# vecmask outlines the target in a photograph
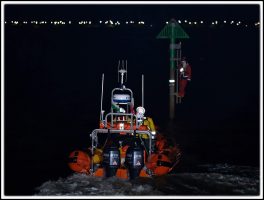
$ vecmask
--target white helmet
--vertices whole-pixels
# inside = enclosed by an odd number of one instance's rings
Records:
[[[184,59],[182,62],[182,67],[185,68],[186,68],[186,65],[187,63]]]

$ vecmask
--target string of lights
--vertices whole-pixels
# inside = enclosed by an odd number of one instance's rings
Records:
[[[129,24],[135,25],[148,26],[152,27],[153,25],[149,23],[149,24],[143,21],[138,21],[128,20],[123,22],[110,20],[102,21],[104,20],[93,21],[89,20],[89,21],[85,20],[79,21],[74,21],[68,20],[70,21],[60,20],[47,21],[43,20],[39,21],[33,20],[35,21],[17,20],[11,20],[9,21],[5,21],[6,26],[7,25],[36,25],[52,25],[56,26],[63,25],[75,25],[73,24],[82,25],[106,25],[114,27],[114,26],[127,25],[131,25]],[[260,22],[244,23],[246,22],[239,21],[229,20],[231,21],[224,20],[220,21],[220,20],[207,21],[207,22],[202,20],[198,21],[190,21],[186,19],[184,20],[177,20],[179,24],[189,25],[193,26],[204,25],[218,26],[219,25],[227,25],[242,26],[246,27],[253,26],[258,27],[260,26]],[[169,21],[166,21],[165,24],[169,24]]]

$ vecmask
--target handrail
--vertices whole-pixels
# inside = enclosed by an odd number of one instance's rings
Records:
[[[115,113],[111,112],[107,114],[106,114],[104,122],[104,126],[106,129],[107,125],[108,120],[107,122],[108,115],[109,116],[111,116],[111,129],[113,126],[113,116],[130,116],[131,118],[130,124],[131,128],[132,131],[133,129],[133,124],[134,126],[133,120],[134,122],[133,117],[135,117],[136,121],[136,128],[138,128],[138,125],[136,116],[132,113]]]

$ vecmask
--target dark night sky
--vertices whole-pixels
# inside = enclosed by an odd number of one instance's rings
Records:
[[[128,62],[128,87],[134,90],[136,105],[140,105],[141,73],[145,74],[145,101],[147,114],[153,117],[157,124],[166,130],[168,114],[169,41],[155,39],[167,20],[172,18],[179,19],[213,21],[211,20],[240,20],[251,25],[259,21],[260,11],[259,5],[5,5],[5,20],[107,20],[111,19],[120,21],[133,20],[143,20],[154,25],[139,28],[122,26],[115,28],[100,27],[88,28],[76,26],[54,27],[50,26],[44,27],[29,26],[23,27],[5,26],[5,43],[4,47],[5,59],[5,146],[6,191],[11,194],[30,193],[32,188],[47,179],[66,174],[67,170],[66,158],[72,149],[88,145],[89,133],[98,125],[100,106],[101,73],[105,73],[105,90],[104,109],[108,112],[110,108],[109,100],[112,87],[116,86],[116,71],[118,60],[126,58]],[[173,135],[189,154],[195,154],[194,159],[205,162],[229,162],[239,164],[259,165],[259,143],[260,55],[259,28],[253,26],[248,29],[230,26],[215,28],[208,26],[199,28],[181,25],[190,36],[190,40],[183,40],[183,55],[187,56],[193,71],[192,81],[187,88],[187,94],[182,105],[176,105],[176,119],[173,123],[176,131]],[[31,175],[32,181],[23,189],[18,186],[26,176],[14,170],[15,163],[22,163],[21,170]]]
[[[242,4],[234,5],[230,4],[210,5],[193,4],[189,5],[127,5],[115,5],[108,5],[18,5],[20,6],[12,5],[6,5],[5,15],[6,19],[10,19],[18,17],[22,17],[25,19],[52,19],[56,18],[69,19],[80,19],[84,18],[95,19],[101,18],[102,19],[117,18],[138,20],[142,19],[146,21],[150,20],[154,22],[163,22],[172,18],[186,18],[191,20],[208,19],[216,19],[241,20],[251,22],[259,21],[259,15],[260,9],[257,4],[252,4],[248,5]]]

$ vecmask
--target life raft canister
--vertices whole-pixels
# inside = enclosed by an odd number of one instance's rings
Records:
[[[68,165],[70,168],[72,170],[76,172],[83,173],[89,173],[91,160],[88,154],[82,151],[78,150],[70,153],[69,158]]]
[[[170,159],[166,155],[162,154],[152,154],[149,160],[150,161],[146,163],[147,168],[151,170],[152,171],[154,175],[159,175],[157,176],[163,175],[169,173],[171,166],[172,168],[172,163]]]

